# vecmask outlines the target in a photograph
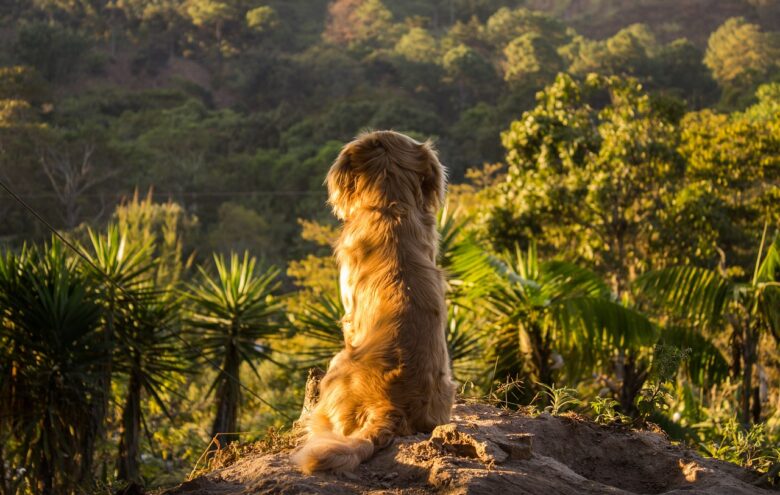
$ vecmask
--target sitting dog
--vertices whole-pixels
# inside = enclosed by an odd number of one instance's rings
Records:
[[[344,226],[334,250],[340,266],[340,284],[345,313],[342,322],[345,348],[332,359],[320,386],[320,400],[306,420],[307,439],[292,458],[304,473],[322,470],[350,472],[398,436],[431,431],[434,427],[448,421],[455,394],[445,336],[447,312],[445,302],[445,280],[436,265],[438,242],[435,215],[443,200],[445,191],[445,171],[430,143],[421,143],[394,131],[377,131],[363,134],[343,148],[327,175],[329,202]]]

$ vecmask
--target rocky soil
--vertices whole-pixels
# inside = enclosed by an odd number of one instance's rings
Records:
[[[249,455],[231,465],[185,483],[165,495],[302,494],[421,494],[428,493],[505,495],[514,494],[721,494],[725,495],[778,493],[753,486],[758,474],[721,461],[702,458],[694,452],[671,444],[662,434],[628,429],[622,426],[603,426],[574,417],[542,415],[534,417],[481,405],[455,405],[451,423],[439,427],[430,435],[421,434],[397,439],[393,445],[379,452],[350,476],[325,474],[305,476],[296,471],[289,459],[290,451]]]

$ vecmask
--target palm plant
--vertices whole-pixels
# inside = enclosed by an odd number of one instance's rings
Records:
[[[127,386],[122,406],[121,428],[117,464],[118,479],[134,483],[141,482],[139,467],[139,446],[142,411],[141,405],[144,391],[172,421],[164,396],[166,391],[173,391],[179,376],[187,370],[188,352],[182,351],[180,343],[180,329],[177,323],[179,302],[170,292],[156,289],[151,283],[147,290],[137,291],[135,303],[117,316],[117,327],[121,329],[115,349],[115,371],[127,377]]]
[[[334,297],[328,294],[319,294],[301,310],[291,316],[292,323],[297,332],[310,338],[313,345],[305,352],[311,359],[299,364],[305,366],[318,365],[324,368],[329,360],[344,347],[341,319],[344,314],[344,308],[340,297]]]
[[[735,348],[733,368],[736,374],[741,373],[742,386],[740,400],[742,423],[746,426],[760,420],[760,401],[756,400],[751,403],[753,371],[758,358],[757,346],[762,334],[769,333],[780,340],[780,236],[776,236],[773,242],[766,247],[767,228],[765,226],[751,280],[744,282],[735,281],[722,275],[716,271],[694,266],[678,266],[647,273],[638,279],[637,284],[642,296],[669,313],[671,317],[690,321],[692,326],[707,334],[726,325],[731,326],[732,336],[731,341]]]
[[[105,363],[101,379],[101,400],[95,402],[95,417],[101,418],[90,434],[97,436],[100,434],[111,391],[111,383],[118,360],[128,359],[129,355],[125,352],[127,340],[136,332],[135,321],[130,315],[139,310],[138,306],[144,298],[148,285],[153,279],[156,262],[152,255],[153,251],[152,240],[148,238],[140,242],[131,242],[126,232],[121,231],[117,225],[109,225],[105,234],[101,234],[92,230],[88,231],[90,243],[88,248],[80,247],[81,251],[90,262],[83,265],[84,272],[92,281],[95,288],[95,296],[103,306],[101,332],[102,344],[108,350],[109,356]],[[137,477],[125,478],[127,471],[120,468],[120,479],[131,481],[139,481]],[[126,453],[122,448],[127,444],[121,444],[120,449],[120,458],[124,458]],[[138,461],[120,461],[121,466]],[[132,444],[137,444],[137,440],[125,439]],[[125,406],[135,407],[127,402]],[[131,368],[125,364],[124,370]]]
[[[95,440],[89,433],[96,422],[94,403],[100,396],[100,377],[106,358],[106,349],[96,337],[100,323],[100,306],[89,286],[89,281],[65,254],[61,243],[55,240],[40,250],[25,250],[19,255],[8,254],[0,260],[0,306],[2,310],[0,337],[10,348],[10,362],[4,364],[0,387],[0,414],[5,428],[11,428],[14,440],[15,462],[26,468],[33,481],[28,487],[31,492],[43,494],[73,492],[77,484],[86,482],[91,474],[91,456]]]
[[[534,243],[524,252],[518,248],[512,253],[493,256],[474,244],[464,244],[452,260],[458,284],[474,300],[481,300],[496,327],[489,346],[493,351],[494,377],[500,380],[522,377],[543,385],[552,386],[556,381],[559,369],[564,370],[569,380],[575,380],[586,370],[609,358],[616,349],[653,344],[657,336],[656,328],[644,315],[613,300],[606,285],[595,273],[564,261],[539,261]]]
[[[477,315],[471,293],[462,291],[463,287],[453,275],[455,256],[467,246],[472,245],[473,241],[466,233],[469,218],[460,218],[450,210],[448,203],[439,213],[437,220],[437,228],[439,235],[438,265],[448,275],[448,287],[447,296],[448,316],[446,330],[447,343],[454,376],[457,380],[464,382],[477,377],[480,368],[479,359],[482,353],[486,334],[483,323]]]
[[[245,253],[242,259],[235,253],[230,256],[229,262],[221,255],[214,255],[215,277],[199,266],[200,280],[189,286],[185,296],[191,302],[187,323],[196,332],[197,344],[207,359],[221,362],[221,368],[209,392],[216,390],[217,408],[212,430],[212,437],[222,433],[224,439],[229,442],[235,440],[233,433],[237,431],[237,421],[241,396],[239,373],[241,365],[245,363],[259,376],[256,361],[273,361],[269,340],[279,332],[282,306],[272,293],[280,286],[277,280],[279,272],[274,267],[263,271],[258,269],[256,259]]]

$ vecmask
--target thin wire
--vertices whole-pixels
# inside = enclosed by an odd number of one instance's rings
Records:
[[[138,305],[140,305],[133,295],[104,272],[85,254],[61,234],[45,219],[34,209],[30,206],[18,195],[2,180],[0,180],[0,186],[50,231],[54,235],[105,279],[108,283],[121,292],[133,302]],[[226,371],[215,362],[205,355],[198,349],[181,336],[178,332],[172,331],[172,334],[184,343],[186,347],[202,356],[204,360],[225,376],[232,380],[258,400],[289,420],[293,420],[293,418],[269,402],[264,399],[244,384],[236,377]],[[166,325],[160,325],[165,329]]]
[[[188,192],[184,191],[152,192],[152,196],[157,197],[213,197],[238,196],[320,196],[325,194],[319,191],[291,190],[287,191],[256,190],[254,191],[200,191]],[[133,195],[130,193],[82,193],[79,197],[92,198],[108,197],[119,198]],[[57,198],[58,194],[54,193],[41,192],[43,193],[32,193],[17,195],[20,197],[30,199],[38,199]]]

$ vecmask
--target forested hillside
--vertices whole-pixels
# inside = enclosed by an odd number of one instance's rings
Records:
[[[204,247],[201,251],[249,248],[278,263],[302,253],[296,218],[324,218],[322,176],[340,144],[364,128],[392,128],[435,139],[454,181],[461,181],[467,168],[500,161],[504,154],[498,134],[534,104],[534,94],[563,70],[581,78],[589,72],[635,76],[648,89],[689,108],[739,109],[753,101],[756,85],[776,77],[778,56],[776,2],[688,2],[642,1],[531,2],[526,10],[516,1],[364,2],[360,0],[287,2],[161,0],[157,1],[37,0],[6,2],[2,12],[3,116],[2,171],[21,193],[61,227],[72,228],[83,222],[106,221],[119,198],[154,187],[155,198],[172,199],[198,217],[198,227],[187,248]],[[2,197],[2,236],[13,243],[43,233]]]
[[[336,266],[330,254],[337,224],[325,204],[324,175],[343,144],[364,129],[393,129],[434,142],[450,174],[450,194],[439,225],[442,238],[440,263],[450,276],[449,348],[462,394],[511,407],[573,409],[600,422],[644,427],[655,422],[673,438],[709,455],[768,473],[767,483],[776,482],[780,425],[780,2],[769,0],[6,0],[0,4],[0,181],[63,234],[84,256],[76,254],[9,194],[0,190],[0,493],[58,493],[169,485],[207,463],[209,440],[277,438],[268,428],[287,428],[300,409],[306,368],[324,364],[341,344]]]

